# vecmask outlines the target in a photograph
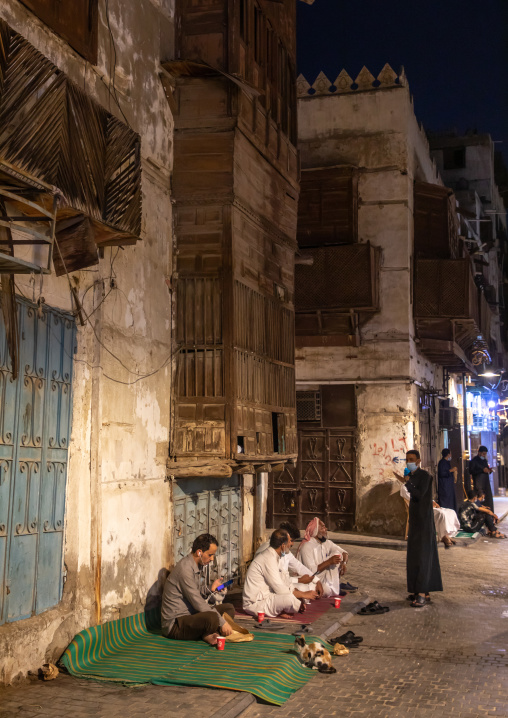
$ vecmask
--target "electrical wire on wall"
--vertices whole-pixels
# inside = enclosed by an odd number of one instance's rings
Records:
[[[133,385],[158,373],[163,370],[180,350],[179,346],[172,350],[157,367],[150,371],[141,373],[130,368],[102,341],[97,332],[96,327],[91,318],[99,308],[114,291],[121,293],[130,305],[128,298],[116,283],[116,273],[114,269],[114,263],[121,247],[118,247],[115,256],[111,247],[110,270],[110,276],[94,280],[94,282],[86,288],[76,308],[75,315],[82,311],[85,318],[84,324],[88,323],[97,341],[102,348],[130,374],[137,378],[129,381],[122,380],[106,374],[102,365],[95,365],[86,360],[71,356],[63,345],[64,353],[75,362],[86,364],[91,369],[100,368],[105,378],[113,382],[125,385]],[[110,288],[104,295],[98,305],[93,308],[91,312],[87,313],[83,305],[85,299],[90,289],[100,284],[106,283],[109,279]],[[77,292],[73,286],[56,238],[55,243],[66,273],[70,292],[71,303],[76,305]],[[16,283],[16,288],[24,298],[28,298]],[[54,337],[62,344],[60,337],[52,330]],[[34,303],[41,304],[41,297],[35,302],[35,289],[34,290]],[[35,276],[33,282],[35,287]],[[172,331],[171,333],[171,344],[172,342]]]

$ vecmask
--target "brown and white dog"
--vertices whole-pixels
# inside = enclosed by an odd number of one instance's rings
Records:
[[[332,674],[337,671],[333,666],[330,652],[319,642],[314,642],[307,645],[304,636],[297,636],[295,640],[295,650],[299,657],[300,662],[307,667],[317,670],[322,673]]]

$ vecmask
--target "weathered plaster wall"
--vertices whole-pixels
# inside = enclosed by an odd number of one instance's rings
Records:
[[[173,55],[174,0],[143,0],[130,4],[109,0],[109,19],[116,49],[116,66],[103,3],[99,3],[99,64],[93,68],[17,1],[2,5],[0,15],[98,101],[141,135],[143,212],[141,241],[134,247],[106,249],[97,266],[71,274],[81,298],[87,290],[83,307],[92,320],[78,330],[73,383],[73,419],[69,458],[66,505],[65,564],[68,576],[60,606],[33,618],[4,625],[0,632],[0,679],[7,681],[58,657],[76,632],[95,622],[139,611],[161,568],[168,565],[170,557],[171,504],[164,472],[169,440],[172,321],[169,279],[171,272],[172,231],[170,179],[172,160],[172,118],[158,75],[159,61]],[[49,305],[71,310],[67,278],[45,277],[42,294]],[[27,277],[16,277],[19,290],[31,298],[33,289]],[[121,112],[110,91],[113,71]]]
[[[357,499],[356,522],[358,529],[377,533],[404,534],[407,515],[392,473],[400,466],[406,451],[419,436],[417,382],[439,388],[442,384],[441,370],[421,356],[414,341],[412,297],[413,205],[413,180],[441,183],[429,154],[427,139],[415,118],[408,86],[379,89],[299,99],[299,141],[303,168],[326,167],[348,164],[358,168],[358,242],[368,242],[382,249],[379,280],[380,311],[361,321],[359,347],[299,347],[296,356],[297,387],[303,389],[329,382],[355,383],[357,387],[358,439],[357,448]]]

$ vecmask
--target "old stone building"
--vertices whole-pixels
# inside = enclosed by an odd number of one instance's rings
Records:
[[[332,530],[355,529],[403,535],[406,522],[405,510],[393,480],[393,471],[402,469],[406,450],[414,445],[420,449],[424,466],[434,472],[448,429],[459,439],[457,458],[461,461],[460,427],[443,410],[453,405],[454,377],[476,373],[473,361],[479,352],[500,352],[491,333],[492,309],[475,283],[475,267],[460,234],[461,221],[453,191],[444,186],[430,153],[427,137],[416,119],[406,78],[386,65],[376,79],[365,67],[354,81],[343,69],[333,83],[321,72],[311,87],[302,76],[298,81],[299,145],[302,169],[298,225],[299,251],[296,262],[296,363],[299,459],[297,467],[273,478],[270,487],[270,519],[274,525],[283,516],[293,517],[302,526],[315,514],[322,516]]]
[[[214,574],[239,577],[264,529],[269,471],[282,469],[297,457],[294,362],[294,262],[299,184],[296,149],[295,1],[242,0],[238,3],[147,0],[127,6],[117,1],[80,0],[71,4],[10,0],[0,9],[0,271],[2,278],[0,333],[0,624],[0,676],[5,681],[58,657],[76,632],[87,626],[140,611],[159,592],[167,570],[188,551],[194,536],[206,530],[218,535],[220,545]]]
[[[498,417],[499,399],[505,401],[507,388],[505,372],[508,368],[505,350],[507,343],[506,288],[506,264],[508,245],[506,210],[497,182],[495,144],[489,134],[473,132],[461,135],[454,131],[440,133],[434,132],[429,135],[431,154],[445,183],[454,190],[464,227],[462,233],[465,245],[474,261],[475,281],[490,307],[491,363],[479,369],[480,378],[472,376],[466,387],[466,413],[460,416],[466,448],[472,458],[476,454],[479,446],[484,444],[489,450],[490,461],[495,470],[491,478],[492,487],[495,494],[499,486],[507,486],[504,466],[506,462],[505,439],[501,441],[501,450],[498,446]],[[503,464],[498,465],[498,455],[503,455]],[[504,408],[500,414],[505,418]]]
[[[170,558],[171,505],[166,473],[170,417],[172,208],[170,198],[173,118],[159,76],[161,58],[173,56],[174,9],[171,2],[107,3],[84,0],[66,4],[11,0],[0,7],[0,181],[2,304],[0,327],[0,623],[0,677],[5,681],[58,657],[75,633],[88,625],[142,609],[149,588]]]

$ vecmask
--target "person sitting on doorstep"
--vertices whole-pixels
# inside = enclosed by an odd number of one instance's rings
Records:
[[[468,499],[459,507],[458,512],[461,529],[467,532],[475,533],[486,527],[490,537],[504,539],[505,535],[496,530],[494,518],[489,513],[479,510],[475,503],[478,498],[478,493],[477,489],[471,489],[468,493]]]
[[[280,530],[285,530],[288,535],[288,544],[289,550],[283,557],[282,554],[279,563],[279,570],[286,584],[301,591],[316,590],[319,599],[323,594],[323,588],[319,579],[310,575],[307,568],[296,558],[292,552],[293,542],[294,538],[300,538],[300,532],[288,522],[280,525]],[[269,540],[261,544],[256,552],[256,556],[268,549],[270,545]]]
[[[296,612],[303,612],[305,608],[304,599],[314,600],[318,597],[317,590],[300,590],[285,582],[279,568],[280,560],[289,553],[289,536],[286,530],[278,529],[271,534],[269,547],[261,553],[257,553],[248,568],[243,589],[243,608],[245,612],[255,616],[259,613],[263,613],[268,617],[276,617],[282,614],[292,615]]]
[[[221,603],[221,597],[214,593],[223,582],[223,578],[216,579],[209,589],[204,582],[204,568],[213,561],[218,547],[218,540],[210,534],[202,534],[194,540],[191,552],[179,561],[169,575],[165,583],[162,600],[161,613],[162,634],[167,638],[179,640],[203,640],[211,645],[216,645],[219,634],[227,637],[233,631],[222,614],[227,614],[234,619],[235,611],[233,604]]]
[[[478,497],[475,503],[477,509],[480,513],[484,513],[492,517],[495,523],[497,524],[500,518],[484,504],[486,499],[485,494],[480,488],[478,491]]]
[[[340,577],[345,574],[348,557],[348,553],[327,538],[327,528],[320,518],[316,517],[309,522],[303,539],[298,551],[297,556],[307,568],[312,575],[317,575],[323,587],[325,597],[340,595]]]

